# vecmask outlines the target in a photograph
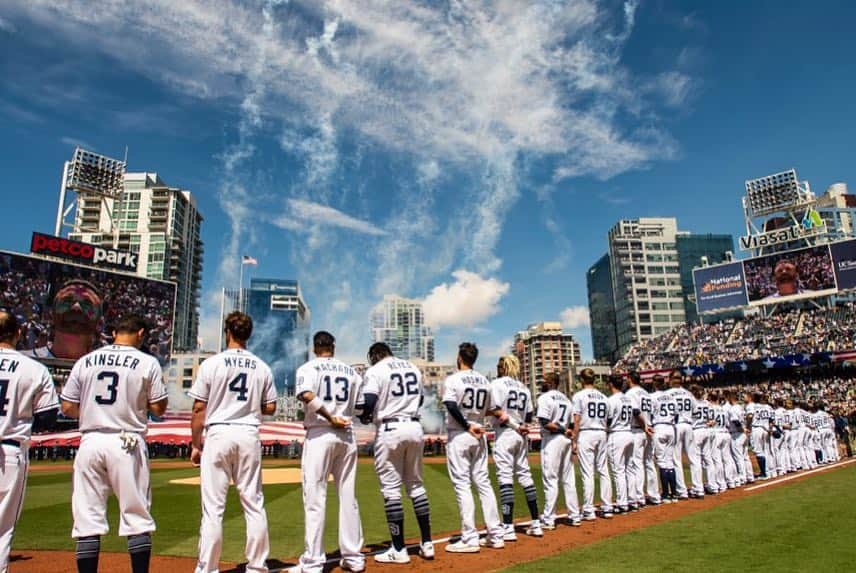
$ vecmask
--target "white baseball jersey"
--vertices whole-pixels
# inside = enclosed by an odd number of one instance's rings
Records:
[[[646,390],[640,386],[635,386],[630,388],[626,391],[626,395],[632,398],[635,407],[639,409],[640,413],[640,417],[644,420],[647,425],[651,425],[652,413],[652,402],[650,394]],[[631,423],[631,429],[638,432],[644,429],[634,417]]]
[[[768,404],[753,404],[754,406],[753,410],[752,427],[757,428],[770,429],[770,422],[773,416],[773,410]]]
[[[573,413],[580,416],[579,430],[606,430],[608,413],[608,406],[606,396],[596,389],[584,389],[574,394],[572,399]]]
[[[79,359],[74,366],[61,393],[62,400],[79,404],[80,408],[79,428],[83,432],[95,430],[145,432],[147,428],[148,403],[160,401],[168,396],[162,380],[162,370],[156,358],[130,346],[110,345],[96,350]]]
[[[780,407],[775,409],[774,414],[774,420],[776,425],[782,430],[789,429],[791,422],[791,412],[782,407]]]
[[[363,394],[373,394],[378,397],[374,411],[374,423],[379,424],[385,419],[401,417],[414,418],[418,416],[423,393],[422,373],[409,361],[392,357],[387,357],[368,369],[364,377]]]
[[[492,404],[490,388],[490,382],[481,374],[472,370],[462,370],[451,375],[445,380],[442,402],[456,402],[465,420],[471,423],[483,424],[487,413],[497,407]],[[466,431],[447,411],[446,418],[446,426],[448,431]]]
[[[635,406],[631,397],[625,394],[619,393],[614,393],[607,399],[608,409],[608,428],[610,432],[630,431],[634,417],[634,411],[639,412],[638,406]]]
[[[676,387],[664,392],[670,395],[674,399],[677,410],[678,418],[678,423],[683,424],[693,424],[693,412],[696,407],[696,399],[689,391],[681,387]]]
[[[493,405],[500,408],[508,414],[509,418],[518,424],[525,423],[527,415],[531,414],[533,410],[530,391],[526,386],[519,381],[509,377],[500,377],[491,382],[491,396]],[[499,420],[494,417],[494,424],[499,427]]]
[[[658,391],[651,394],[653,415],[652,420],[653,425],[658,425],[662,424],[675,425],[677,418],[677,407],[675,399],[670,393]]]
[[[538,406],[536,415],[539,420],[545,420],[549,423],[555,423],[563,426],[568,429],[572,421],[572,405],[567,396],[557,390],[552,390],[542,393],[538,398]],[[545,433],[549,435],[542,427],[542,434]]]
[[[29,444],[34,414],[58,408],[59,403],[52,378],[44,365],[11,349],[0,348],[0,439],[16,441],[24,447]]]
[[[693,421],[693,429],[709,429],[708,422],[714,419],[714,416],[711,404],[706,400],[697,400],[692,413]]]
[[[713,417],[715,423],[714,429],[718,432],[724,433],[728,431],[729,423],[727,408],[727,406],[717,404],[712,407]]]
[[[196,379],[188,394],[193,398],[207,403],[205,423],[206,427],[215,424],[238,424],[258,426],[262,423],[262,404],[277,402],[277,396],[272,371],[266,363],[250,352],[244,349],[229,349],[203,361],[199,368]]]
[[[794,408],[786,411],[790,412],[791,428],[793,430],[798,429],[802,426],[801,411],[799,408]]]
[[[326,410],[331,416],[346,417],[352,417],[362,382],[362,378],[353,368],[333,357],[321,357],[308,361],[297,370],[296,396],[300,396],[303,392],[312,392],[322,401]],[[331,427],[329,422],[315,412],[306,411],[304,426],[307,429],[315,427]]]
[[[725,407],[729,418],[729,427],[732,432],[738,432],[745,429],[746,421],[746,417],[744,408],[739,403],[735,403]]]

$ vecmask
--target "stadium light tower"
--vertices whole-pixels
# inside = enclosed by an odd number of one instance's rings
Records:
[[[65,221],[77,203],[80,196],[94,196],[99,198],[110,219],[110,227],[115,242],[119,239],[108,199],[115,200],[121,196],[124,188],[124,178],[127,160],[127,150],[125,160],[115,159],[76,147],[71,160],[64,163],[55,228],[55,236],[61,236],[63,226],[74,227],[72,223]],[[74,192],[78,196],[66,204],[68,191]],[[99,230],[97,222],[93,231]]]

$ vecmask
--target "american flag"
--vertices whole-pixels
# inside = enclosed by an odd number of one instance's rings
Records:
[[[258,265],[258,261],[254,258],[247,255],[243,255],[242,262],[243,265]]]

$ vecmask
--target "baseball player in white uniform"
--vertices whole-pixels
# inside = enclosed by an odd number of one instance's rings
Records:
[[[422,480],[424,437],[419,413],[424,397],[421,371],[408,361],[394,357],[387,343],[379,342],[372,345],[367,353],[370,367],[365,374],[361,401],[364,405],[361,420],[365,423],[374,422],[376,426],[374,465],[380,483],[392,544],[388,551],[375,556],[375,562],[405,564],[411,562],[404,541],[404,513],[401,491],[403,485],[412,502],[421,534],[420,554],[426,559],[434,559],[434,548],[431,537],[429,500]]]
[[[675,465],[678,495],[678,499],[697,498],[702,498],[704,494],[702,483],[702,470],[700,456],[695,443],[692,417],[696,404],[696,398],[684,387],[685,379],[680,370],[674,370],[670,375],[670,383],[672,388],[668,391],[675,400],[678,416],[676,428]],[[691,488],[687,488],[683,472],[683,457],[684,453],[688,458],[690,469]]]
[[[340,565],[344,571],[364,571],[365,559],[361,552],[363,537],[358,504],[355,493],[357,446],[351,419],[355,413],[356,403],[361,391],[362,379],[354,369],[335,357],[335,338],[328,331],[318,331],[313,337],[313,350],[316,357],[300,367],[296,374],[296,396],[303,402],[305,412],[304,425],[306,432],[301,464],[305,518],[305,548],[298,565],[291,568],[290,572],[317,573],[325,568],[324,535],[328,476],[332,475],[339,499],[338,539],[341,556]]]
[[[621,375],[613,375],[608,378],[611,394],[607,400],[608,406],[608,416],[607,420],[608,438],[607,447],[610,466],[615,483],[616,499],[616,511],[621,514],[630,511],[630,494],[635,491],[635,476],[630,470],[633,464],[635,443],[631,428],[634,422],[639,425],[645,426],[645,422],[641,415],[640,405],[636,402],[632,396],[623,393],[624,379]]]
[[[447,466],[455,492],[462,522],[461,540],[446,545],[446,551],[453,553],[470,553],[479,552],[481,546],[497,549],[503,548],[505,530],[500,521],[496,500],[488,472],[488,455],[484,421],[488,413],[498,409],[491,401],[490,383],[484,376],[472,369],[478,357],[478,349],[474,343],[465,342],[460,344],[457,359],[458,371],[445,380],[442,400],[447,411],[446,424],[448,433],[447,446]],[[480,542],[475,524],[475,506],[471,489],[472,482],[479,494],[487,530],[487,537]]]
[[[240,312],[231,312],[225,320],[226,350],[205,360],[199,367],[196,380],[188,393],[195,400],[191,422],[192,436],[191,462],[201,466],[202,519],[200,528],[199,553],[196,573],[218,573],[222,547],[222,522],[230,481],[234,483],[245,515],[247,533],[246,552],[248,572],[267,572],[266,561],[269,551],[268,523],[264,503],[261,475],[261,449],[259,430],[263,415],[275,414],[277,396],[272,372],[268,365],[245,348],[253,329],[252,318]]]
[[[498,378],[491,382],[492,403],[509,417],[502,423],[498,417],[493,419],[496,435],[493,453],[500,493],[500,499],[505,541],[516,541],[516,535],[513,523],[514,503],[514,480],[515,476],[523,488],[531,519],[525,534],[537,537],[543,536],[538,509],[537,494],[528,459],[529,441],[526,435],[525,425],[532,421],[533,407],[531,394],[528,388],[519,381],[520,365],[516,355],[507,355],[500,358],[497,365]]]
[[[82,438],[74,463],[72,505],[74,521],[72,537],[77,539],[77,564],[79,573],[93,573],[97,571],[101,536],[108,532],[107,501],[111,490],[117,495],[120,512],[119,536],[127,536],[133,573],[148,572],[151,552],[151,534],[156,528],[150,512],[151,500],[150,477],[145,436],[147,429],[147,411],[161,417],[167,408],[167,392],[163,383],[161,368],[156,358],[138,350],[146,336],[148,326],[142,317],[130,315],[120,320],[114,329],[114,344],[100,348],[84,356],[75,363],[61,393],[62,411],[67,417],[78,418]]]
[[[571,401],[558,390],[559,376],[554,372],[547,372],[544,376],[540,394],[537,401],[538,406],[536,415],[541,427],[541,455],[542,478],[545,500],[541,523],[545,529],[552,530],[556,528],[556,509],[559,491],[563,489],[567,508],[568,518],[571,526],[580,526],[581,518],[572,453],[573,448],[572,409]]]
[[[771,440],[771,446],[773,454],[777,461],[777,467],[779,475],[783,475],[791,471],[790,453],[787,445],[788,441],[787,435],[790,429],[790,416],[784,406],[784,400],[781,398],[775,398],[775,408],[773,414],[773,423],[778,432],[777,436],[775,430]]]
[[[715,424],[713,428],[713,441],[712,454],[717,476],[717,489],[721,492],[735,487],[736,471],[731,452],[731,437],[728,426],[727,403],[721,393],[715,392],[708,396],[712,404],[713,413]]]
[[[736,485],[741,486],[754,481],[754,471],[748,457],[748,429],[744,407],[738,401],[736,392],[729,390],[726,394],[729,405],[727,409],[729,420],[729,428],[732,440],[732,456],[737,474]]]
[[[712,494],[718,493],[717,477],[713,459],[713,427],[715,423],[712,406],[705,397],[704,389],[700,385],[695,384],[690,387],[690,392],[696,400],[692,414],[693,426],[693,437],[704,475],[706,479],[703,493]]]
[[[803,470],[810,468],[810,460],[805,446],[806,414],[802,408],[802,404],[791,400],[790,403],[792,407],[792,433],[791,437],[793,446],[792,458],[795,462],[796,469]]]
[[[670,503],[677,500],[677,487],[674,455],[675,441],[675,426],[677,419],[677,407],[674,399],[670,393],[665,392],[666,384],[665,380],[661,375],[654,378],[655,391],[649,395],[652,401],[652,423],[654,430],[654,445],[655,457],[660,473],[660,481],[662,485],[661,502]]]
[[[748,423],[751,428],[751,445],[756,457],[759,468],[759,479],[768,479],[769,475],[767,471],[767,462],[770,455],[770,420],[772,416],[772,409],[767,405],[762,403],[762,397],[760,393],[756,393],[752,397],[751,401],[747,400],[746,410]]]
[[[572,402],[574,417],[574,442],[579,461],[583,487],[583,520],[595,520],[594,495],[595,470],[599,477],[602,517],[611,519],[613,512],[612,486],[607,463],[607,439],[606,430],[609,407],[606,396],[594,388],[595,374],[590,368],[585,368],[579,373],[583,389],[573,395]]]
[[[638,404],[644,426],[634,419],[631,424],[631,432],[634,440],[633,457],[630,470],[631,476],[635,481],[634,487],[629,495],[631,509],[644,507],[648,503],[655,505],[660,505],[660,489],[658,481],[659,472],[654,459],[653,426],[651,425],[652,403],[650,395],[641,385],[641,380],[638,372],[630,372],[627,377],[629,386],[625,393]],[[644,430],[646,426],[651,428],[651,435]]]
[[[0,432],[2,459],[0,474],[0,573],[7,573],[14,529],[20,513],[24,497],[29,464],[28,449],[32,429],[48,429],[53,425],[59,406],[53,380],[45,366],[17,352],[15,348],[21,335],[20,326],[12,313],[0,310]]]
[[[833,463],[838,461],[838,449],[834,429],[834,421],[831,415],[826,412],[822,403],[818,404],[818,414],[820,422],[820,439],[824,454],[824,459],[825,463]]]

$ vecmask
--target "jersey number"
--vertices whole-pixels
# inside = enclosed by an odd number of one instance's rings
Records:
[[[231,391],[237,393],[236,399],[239,401],[247,401],[248,397],[247,377],[247,373],[240,373],[229,383],[228,388]]]
[[[110,371],[102,371],[97,377],[98,380],[109,380],[106,390],[109,394],[107,396],[103,395],[96,395],[95,399],[98,404],[105,405],[111,405],[116,402],[117,394],[117,388],[119,380],[119,376],[117,373]]]
[[[647,398],[643,397],[640,401],[640,408],[642,412],[650,413],[652,411],[651,408],[651,402],[650,398]]]
[[[605,419],[607,416],[607,404],[604,402],[590,402],[587,406],[587,412],[589,418],[594,418]]]
[[[10,381],[8,379],[0,380],[0,416],[5,416],[8,414],[7,407],[10,401],[7,396],[8,392],[8,386]]]
[[[620,422],[627,422],[631,420],[633,410],[632,406],[628,405],[624,405],[621,407],[620,418]]]
[[[563,425],[567,425],[567,417],[566,419],[567,412],[567,408],[568,408],[567,404],[559,404],[558,407],[560,410],[560,421]]]
[[[509,392],[507,403],[507,409],[512,410],[517,410],[521,412],[525,412],[527,403],[527,394],[521,392],[519,393],[513,390]]]
[[[327,402],[334,400],[341,403],[348,402],[349,396],[349,379],[344,377],[338,377],[334,379],[330,376],[325,376],[323,379],[326,391],[323,400]],[[337,393],[333,396],[333,384],[339,387]]]
[[[460,405],[465,409],[471,410],[474,409],[481,410],[485,408],[487,397],[487,391],[483,389],[474,390],[473,388],[466,388]]]
[[[406,372],[403,377],[401,374],[396,373],[390,374],[390,380],[398,385],[391,390],[391,395],[395,397],[400,397],[406,395],[419,395],[418,378],[414,372]]]

